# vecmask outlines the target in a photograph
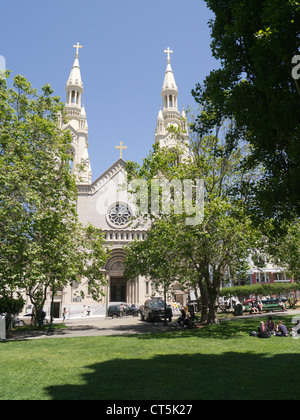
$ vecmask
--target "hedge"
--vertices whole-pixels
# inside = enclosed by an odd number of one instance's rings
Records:
[[[0,297],[0,313],[5,313],[14,314],[19,313],[22,309],[25,303],[24,299],[20,297],[20,298],[15,299],[10,297]]]
[[[273,295],[287,294],[293,291],[300,290],[300,283],[276,283],[272,284],[260,284],[241,286],[236,286],[228,288],[222,288],[220,292],[220,297],[231,297],[235,296],[241,298],[245,298],[251,295],[260,295],[264,296]]]

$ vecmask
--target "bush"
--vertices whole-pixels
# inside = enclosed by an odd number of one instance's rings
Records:
[[[259,284],[242,286],[238,286],[227,288],[221,289],[220,294],[221,297],[231,297],[235,296],[240,298],[244,298],[254,294],[255,295],[261,295],[266,296],[275,294],[276,295],[285,294],[285,295],[289,293],[300,289],[300,283],[275,283],[273,284]]]
[[[0,313],[4,313],[11,314],[19,313],[22,309],[24,307],[25,303],[24,298],[20,297],[16,299],[9,297],[0,297]]]

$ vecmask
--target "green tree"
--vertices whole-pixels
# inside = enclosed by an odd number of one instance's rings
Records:
[[[295,282],[300,283],[300,225],[299,218],[295,220],[290,222],[285,222],[283,229],[285,233],[278,237],[275,235],[269,238],[268,247],[268,253],[272,258],[275,264],[284,268],[286,272]]]
[[[292,60],[295,55],[300,54],[300,2],[295,0],[232,0],[228,1],[206,0],[207,5],[215,14],[215,19],[210,22],[212,37],[211,47],[214,57],[220,61],[221,68],[211,72],[202,85],[197,85],[193,92],[196,101],[205,105],[209,112],[200,114],[197,122],[205,122],[205,126],[211,128],[217,124],[224,118],[234,118],[234,123],[227,135],[228,146],[235,147],[242,141],[251,144],[251,152],[246,161],[252,168],[262,162],[266,171],[260,182],[251,185],[251,194],[248,198],[249,207],[259,223],[262,217],[283,219],[300,213],[300,148],[299,144],[300,132],[300,83],[292,75],[293,67]]]
[[[94,281],[97,274],[99,282],[103,281],[101,269],[104,262],[105,251],[100,233],[96,233],[90,228],[84,229],[80,226],[76,211],[77,191],[76,182],[70,168],[70,157],[71,137],[69,133],[61,131],[58,120],[65,110],[58,97],[53,96],[53,92],[49,85],[43,86],[41,96],[23,76],[15,76],[12,88],[8,87],[7,80],[9,76],[7,71],[6,77],[0,79],[0,242],[1,246],[0,265],[0,295],[7,296],[19,290],[25,290],[35,307],[38,318],[49,292],[56,293],[57,289],[74,280],[78,281],[86,275],[92,288],[99,292],[99,288]],[[96,265],[93,260],[94,253],[99,259]],[[86,267],[88,260],[93,261]]]
[[[127,168],[130,179],[145,179],[150,187],[152,179],[163,178],[169,181],[176,179],[181,181],[205,179],[205,201],[202,223],[188,224],[187,220],[190,216],[183,200],[183,212],[178,216],[175,211],[177,199],[175,189],[169,198],[171,211],[170,216],[160,213],[152,214],[149,206],[149,213],[152,225],[148,233],[148,237],[144,243],[129,245],[128,250],[130,258],[125,261],[128,267],[135,267],[136,273],[140,270],[151,278],[157,277],[156,282],[165,279],[170,284],[171,280],[181,281],[183,285],[194,283],[200,288],[202,303],[202,319],[210,324],[218,323],[217,310],[221,284],[229,278],[244,277],[248,267],[247,259],[252,249],[258,248],[260,235],[245,212],[245,197],[241,194],[237,194],[238,187],[246,175],[239,165],[243,154],[240,149],[229,153],[218,135],[200,136],[193,140],[190,159],[183,160],[180,150],[160,149],[157,145],[141,167],[135,164],[129,163]],[[180,135],[173,126],[173,136]]]

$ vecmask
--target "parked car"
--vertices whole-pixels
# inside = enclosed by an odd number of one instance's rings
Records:
[[[18,326],[31,325],[33,316],[32,313],[28,313],[14,318],[13,322],[14,326]],[[49,322],[49,318],[45,317],[44,320],[44,324],[50,323]]]
[[[150,299],[145,301],[144,305],[140,307],[140,313],[142,321],[147,320],[147,321],[151,321],[153,322],[163,320],[165,315],[164,306],[164,301],[160,299]],[[166,311],[166,317],[170,323],[172,320],[172,309],[169,304],[168,306],[167,304]]]
[[[110,305],[108,309],[108,317],[116,318],[120,317],[120,305],[122,304],[112,304],[114,305]],[[129,307],[127,304],[123,304],[124,309],[123,310],[123,316],[130,316],[130,315],[134,316],[134,317],[139,315],[139,311],[138,309],[134,307],[134,308]]]

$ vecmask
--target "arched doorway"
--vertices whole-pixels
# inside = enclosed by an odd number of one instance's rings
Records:
[[[126,303],[129,305],[136,304],[140,305],[140,304],[144,303],[145,298],[144,294],[139,295],[141,294],[140,285],[140,276],[132,280],[128,281],[124,278],[125,264],[124,266],[125,255],[125,251],[121,249],[112,250],[110,259],[107,262],[105,268],[108,282],[107,295],[107,305],[111,302],[121,302]]]
[[[124,279],[122,278],[110,278],[110,302],[122,302],[126,303],[127,301],[127,292],[126,283]]]
[[[109,277],[109,290],[108,292],[109,302],[122,302],[127,303],[127,283],[124,277],[124,272],[125,268],[124,263],[125,255],[123,251],[118,251],[114,252],[112,256],[106,265],[106,270]]]

